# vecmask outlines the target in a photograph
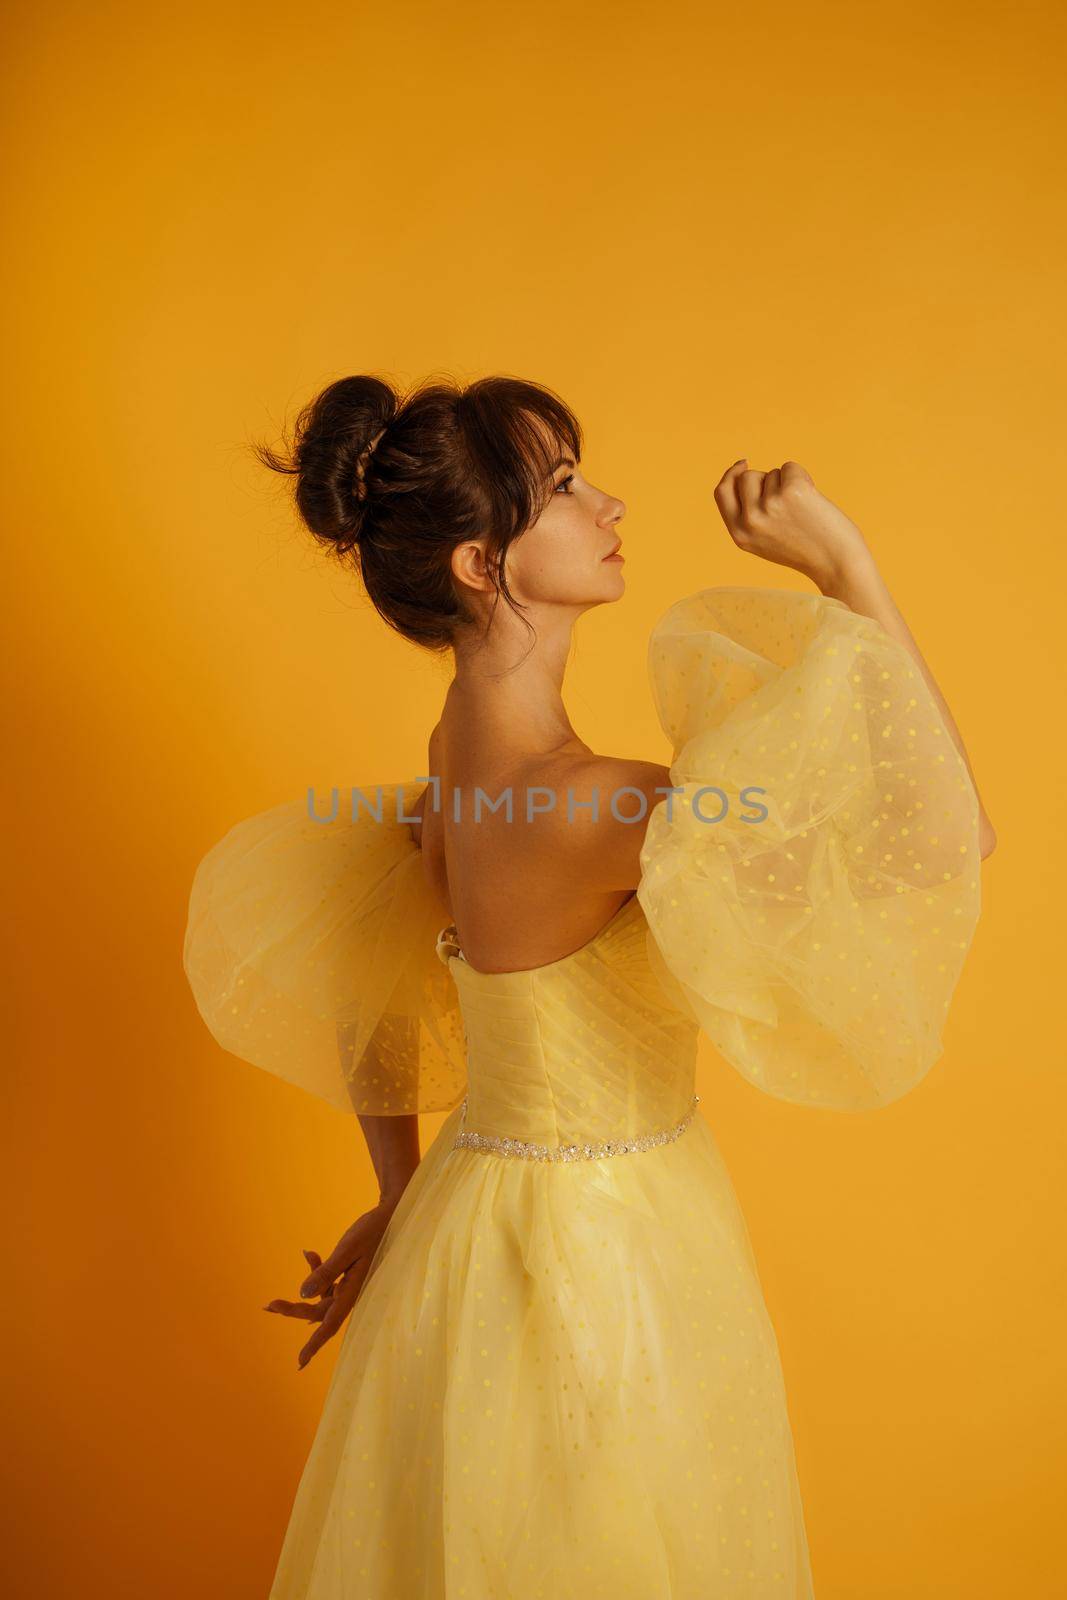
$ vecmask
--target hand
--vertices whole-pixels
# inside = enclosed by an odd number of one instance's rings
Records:
[[[745,458],[728,467],[713,493],[716,503],[734,543],[757,557],[800,570],[822,589],[834,583],[851,564],[874,561],[858,527],[832,502],[818,491],[810,474],[796,462],[788,461],[766,473],[749,468]]]
[[[359,1294],[372,1259],[395,1209],[396,1202],[383,1199],[375,1208],[361,1216],[345,1233],[325,1262],[316,1252],[307,1250],[303,1252],[312,1269],[300,1287],[301,1301],[271,1300],[265,1310],[321,1324],[298,1354],[298,1367],[302,1369],[321,1346],[340,1330]],[[319,1297],[315,1303],[309,1303],[312,1297]]]

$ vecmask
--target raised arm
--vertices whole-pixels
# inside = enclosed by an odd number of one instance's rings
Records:
[[[841,566],[826,574],[818,584],[823,594],[843,602],[853,611],[869,616],[880,623],[887,633],[904,645],[918,665],[942,714],[946,727],[963,758],[979,799],[979,849],[983,859],[991,854],[996,844],[996,833],[981,800],[972,766],[960,732],[944,697],[910,630],[887,587],[870,550],[862,540],[860,545],[850,553]]]
[[[916,662],[942,714],[946,726],[965,763],[979,801],[979,849],[984,859],[996,846],[996,832],[983,806],[965,744],[949,707],[881,575],[877,563],[858,526],[816,488],[811,476],[798,463],[790,461],[765,473],[750,469],[743,459],[729,468],[715,489],[716,504],[735,543],[744,551],[803,572],[826,595],[873,619],[906,648]]]

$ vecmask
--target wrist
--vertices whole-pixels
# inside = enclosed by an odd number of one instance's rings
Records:
[[[824,568],[810,575],[823,595],[854,607],[857,599],[868,600],[879,590],[884,590],[884,584],[873,556],[867,546],[861,540],[828,562]]]
[[[412,1171],[405,1174],[398,1174],[387,1181],[383,1181],[380,1186],[379,1207],[390,1209],[394,1208],[403,1195],[412,1176]]]

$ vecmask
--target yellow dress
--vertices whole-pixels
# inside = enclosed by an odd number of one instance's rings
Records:
[[[299,801],[239,823],[200,863],[192,891],[184,964],[203,1018],[223,1047],[352,1111],[449,1113],[403,1194],[340,1339],[325,1404],[280,1552],[270,1600],[764,1600],[805,1600],[814,1592],[778,1350],[736,1194],[694,1088],[699,1030],[751,1083],[786,1099],[848,1111],[882,1105],[914,1086],[942,1053],[940,1030],[980,913],[978,803],[964,765],[915,662],[878,624],[819,594],[714,587],[674,604],[651,633],[648,668],[679,791],[649,817],[638,890],[586,946],[540,968],[487,975],[471,966],[434,908],[405,816],[420,783],[364,784],[355,820],[345,791],[335,821],[314,820]]]

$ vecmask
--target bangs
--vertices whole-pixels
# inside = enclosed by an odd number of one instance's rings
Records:
[[[500,410],[501,441],[515,471],[526,476],[533,496],[543,495],[551,486],[555,472],[564,456],[580,462],[583,442],[579,423],[562,401],[530,385],[524,396],[513,395]]]
[[[461,408],[462,426],[480,487],[486,498],[490,524],[506,539],[520,534],[539,516],[551,495],[554,473],[564,455],[580,462],[584,440],[578,418],[560,397],[542,385],[523,380],[494,376],[473,382],[463,394]]]

